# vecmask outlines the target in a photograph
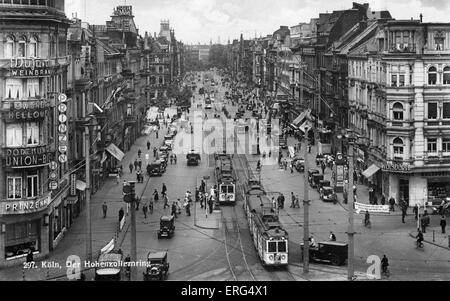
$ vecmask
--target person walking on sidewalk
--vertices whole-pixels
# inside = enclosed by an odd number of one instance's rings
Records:
[[[164,182],[162,186],[162,192],[161,190],[162,195],[166,195],[167,189],[166,185],[165,184]]]
[[[418,206],[414,206],[413,208],[413,212],[415,216],[415,220],[417,221],[418,217],[418,210],[419,212]]]
[[[147,141],[147,147],[149,151],[151,146],[151,145],[150,141]]]
[[[326,167],[325,163],[322,159],[321,164],[321,166],[322,174],[325,175],[325,171]]]
[[[142,210],[143,208],[144,218],[145,220],[147,217],[148,207],[146,203],[144,204]]]
[[[175,217],[176,219],[177,217],[177,207],[175,203],[176,202],[173,202],[171,208],[171,215]]]
[[[124,216],[124,211],[122,207],[119,211],[119,222],[121,222]]]
[[[156,139],[159,139],[159,131],[156,131]]]
[[[153,149],[153,156],[156,157],[157,155],[157,149],[155,146]]]
[[[395,210],[394,206],[395,204],[395,199],[392,197],[389,199],[390,211],[394,212]]]
[[[151,215],[152,213],[153,215],[154,203],[152,199],[150,199],[148,208]]]
[[[442,234],[445,234],[446,233],[445,229],[446,231],[446,219],[445,215],[442,215],[440,222],[441,230],[442,230]]]
[[[163,196],[164,202],[164,206],[163,208],[165,209],[169,207],[170,206],[169,204],[169,200],[167,195],[165,195]]]
[[[159,199],[159,194],[157,190],[156,188],[153,194],[155,203],[158,203]]]
[[[421,221],[422,233],[426,233],[426,228],[429,224],[430,222],[430,218],[427,212],[428,211],[425,211],[423,217],[422,215]]]
[[[212,214],[213,212],[213,207],[214,203],[212,194],[209,198],[208,202],[209,210],[209,214]]]
[[[106,218],[107,214],[107,210],[108,208],[106,202],[104,202],[102,206],[103,214],[103,218]]]
[[[130,171],[130,174],[134,173],[133,172],[133,165],[130,161],[129,167]]]
[[[120,174],[118,173],[117,172],[116,179],[117,184],[120,184]]]
[[[134,167],[137,171],[138,167],[138,162],[136,158],[134,161]]]
[[[405,223],[405,218],[407,214],[407,211],[406,206],[402,206],[401,211],[402,209],[402,223]]]

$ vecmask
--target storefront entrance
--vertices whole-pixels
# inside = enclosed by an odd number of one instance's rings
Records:
[[[409,179],[404,179],[400,178],[399,184],[400,200],[404,199],[407,203],[409,207]]]

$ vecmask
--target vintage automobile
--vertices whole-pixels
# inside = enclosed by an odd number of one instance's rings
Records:
[[[172,140],[167,140],[163,143],[165,143],[165,146],[167,146],[169,151],[171,151],[173,149],[173,145],[174,141]]]
[[[121,268],[121,264],[123,255],[117,251],[112,251],[108,253],[103,253],[99,255],[98,260],[99,266],[95,270],[95,281],[120,281],[123,269]]]
[[[330,181],[326,180],[320,180],[318,185],[317,188],[317,189],[320,194],[320,190],[321,191],[323,187],[329,187],[331,186]]]
[[[311,183],[310,183],[312,188],[318,188],[319,186],[320,181],[324,179],[324,175],[322,174],[313,174],[312,176]]]
[[[321,191],[320,194],[320,199],[323,201],[328,202],[332,202],[336,204],[337,200],[337,196],[333,188],[328,186],[324,186]]]
[[[348,257],[348,245],[347,243],[327,241],[328,242],[319,242],[316,248],[310,246],[309,251],[309,256],[311,261],[318,262],[328,262],[336,266],[340,266],[345,265]],[[303,248],[304,244],[302,242],[301,247],[302,259],[303,257]]]
[[[163,145],[159,148],[160,152],[163,152],[168,153],[170,150],[168,146],[164,145]]]
[[[311,185],[312,181],[312,178],[314,174],[320,174],[320,171],[316,169],[309,169],[308,172],[308,180]]]
[[[304,172],[305,170],[305,162],[304,158],[298,157],[294,157],[292,160],[294,167],[298,172]]]
[[[197,152],[193,150],[186,155],[187,163],[188,166],[197,166],[199,165],[199,161],[201,161],[201,157],[200,153]]]
[[[150,177],[155,176],[162,176],[165,170],[164,169],[161,162],[158,160],[147,165],[147,173]]]
[[[164,141],[171,140],[173,140],[174,135],[170,133],[170,134],[165,135],[164,137]]]
[[[144,281],[160,280],[161,281],[167,279],[169,268],[169,264],[167,261],[167,252],[150,252],[147,257],[147,266],[146,270],[143,274]]]
[[[158,233],[158,239],[165,237],[171,238],[174,234],[175,233],[174,216],[162,216],[160,219],[160,228],[157,233]]]

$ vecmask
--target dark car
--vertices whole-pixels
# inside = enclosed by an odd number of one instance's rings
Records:
[[[188,153],[186,157],[187,159],[187,165],[190,166],[198,166],[201,159],[201,157],[199,153],[194,151],[192,151]]]
[[[158,149],[162,152],[168,153],[170,150],[168,146],[164,145],[163,145]]]
[[[337,201],[337,196],[332,187],[324,186],[321,191],[320,194],[320,199],[323,201],[327,202],[331,202],[336,203]]]
[[[175,229],[174,220],[174,216],[162,216],[160,219],[160,228],[158,231],[158,239],[163,237],[167,237],[170,238],[174,235]]]
[[[167,252],[150,252],[147,257],[147,266],[146,270],[143,274],[144,281],[159,280],[161,281],[167,279],[167,275],[169,270],[169,264],[167,261]]]
[[[292,161],[293,163],[294,168],[299,172],[304,172],[305,170],[305,162],[304,158],[298,157],[294,157]]]
[[[312,176],[311,183],[310,183],[312,188],[318,188],[319,186],[320,181],[324,179],[324,175],[322,174],[313,174]]]
[[[311,185],[312,181],[312,178],[314,174],[319,174],[320,172],[319,170],[315,169],[309,169],[308,172],[308,180]]]
[[[331,186],[330,181],[326,180],[320,180],[317,188],[318,192],[320,193],[323,187],[329,187]]]
[[[348,244],[346,243],[328,241],[330,242],[320,242],[316,248],[310,246],[309,251],[309,256],[311,261],[318,262],[328,262],[336,266],[340,266],[345,265],[348,257]],[[301,244],[302,258],[303,256],[303,244]]]
[[[165,171],[163,167],[161,162],[159,160],[147,165],[147,173],[150,177],[155,176],[162,176],[164,171]]]

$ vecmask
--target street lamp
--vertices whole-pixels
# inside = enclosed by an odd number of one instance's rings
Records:
[[[347,191],[349,195],[348,198],[348,207],[349,221],[347,235],[348,233],[348,280],[353,280],[354,274],[354,215],[354,192],[353,188],[354,184],[353,174],[354,168],[354,145],[357,138],[356,137],[351,130],[341,130],[341,133],[337,135],[337,139],[343,141],[348,141],[348,159],[349,169],[348,173],[349,175]]]
[[[89,115],[84,124],[85,126],[85,134],[84,132],[85,140],[85,169],[86,187],[85,191],[86,197],[86,223],[87,227],[86,234],[86,260],[92,260],[92,228],[90,207],[90,196],[91,198],[90,191],[90,128],[97,128],[98,124],[96,119],[94,115]]]

